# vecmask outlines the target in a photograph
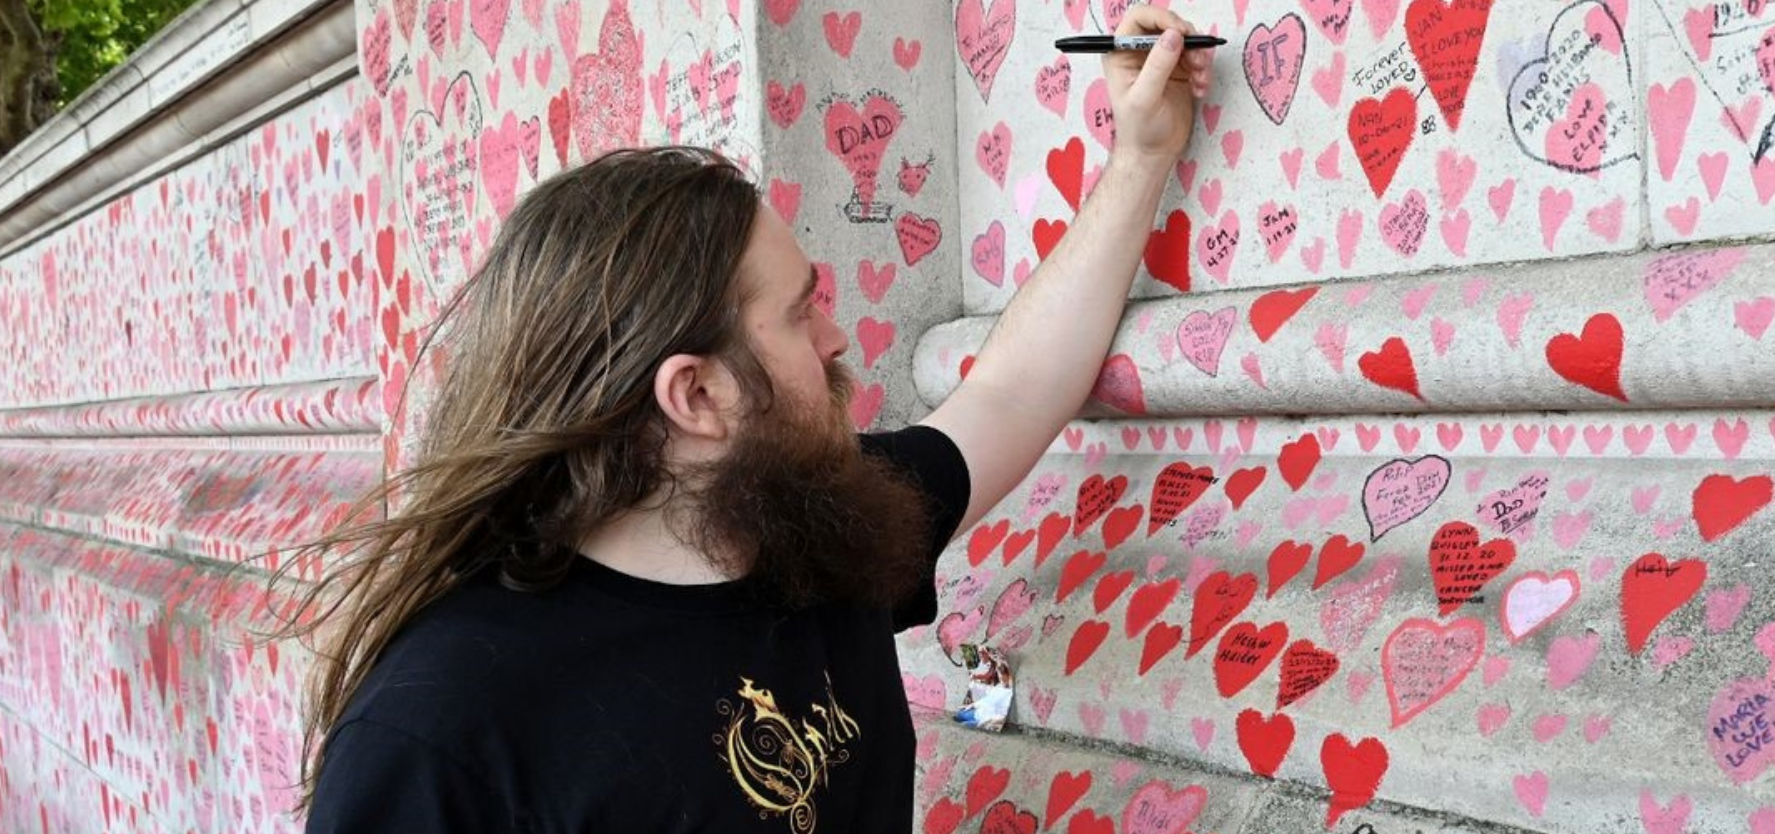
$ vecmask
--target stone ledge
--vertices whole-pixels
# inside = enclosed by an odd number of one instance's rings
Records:
[[[0,255],[56,228],[97,201],[229,138],[209,133],[217,127],[237,123],[242,114],[272,115],[263,106],[291,88],[309,91],[316,76],[347,59],[355,72],[355,27],[353,5],[345,0],[214,0],[189,10],[0,161]]]
[[[124,399],[105,402],[0,410],[0,438],[194,436],[380,433],[384,416],[379,379],[373,377],[343,379],[188,394]]]
[[[1775,244],[1656,252],[1412,276],[1209,293],[1130,303],[1095,396],[1082,417],[1479,412],[1483,411],[1756,408],[1771,402],[1766,380],[1775,379],[1774,327],[1735,324],[1741,307],[1775,295]],[[960,364],[982,346],[997,317],[971,317],[937,326],[918,339],[914,374],[921,397],[934,408],[960,383]],[[1577,340],[1593,317],[1606,313],[1615,320],[1618,346],[1612,368],[1605,349],[1567,351],[1563,370],[1556,371],[1547,355],[1550,342]],[[1620,397],[1604,392],[1616,372]],[[1680,301],[1664,295],[1679,288]]]

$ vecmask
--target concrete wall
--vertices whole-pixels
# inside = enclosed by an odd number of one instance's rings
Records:
[[[1731,832],[1775,830],[1775,756],[1732,739],[1775,714],[1775,588],[1768,489],[1775,459],[1775,161],[1767,147],[1775,110],[1766,4],[1318,2],[1175,3],[1228,40],[1192,146],[1168,188],[1129,311],[1092,404],[1020,488],[951,550],[940,573],[942,620],[901,639],[907,694],[921,712],[918,823],[922,831],[1366,831]],[[416,357],[417,338],[521,193],[552,173],[615,145],[677,141],[720,146],[746,163],[820,268],[862,381],[858,426],[901,426],[938,403],[1108,156],[1107,106],[1095,58],[1061,58],[1054,37],[1112,29],[1122,4],[1084,1],[830,4],[784,0],[639,4],[606,0],[360,0],[348,15],[357,51],[350,65],[166,142],[165,162],[70,195],[66,183],[181,119],[179,103],[223,88],[292,23],[231,43],[137,113],[100,94],[32,155],[74,173],[61,180],[0,160],[0,313],[5,319],[4,613],[0,623],[0,813],[9,831],[290,830],[274,810],[291,757],[301,653],[252,644],[245,629],[266,619],[248,554],[315,532],[344,499],[408,457],[438,366]],[[985,638],[1017,665],[1016,733],[983,736],[947,722],[964,688],[953,646]],[[236,2],[193,14],[210,34],[270,7]]]

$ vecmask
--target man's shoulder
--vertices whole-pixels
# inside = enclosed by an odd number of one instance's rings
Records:
[[[455,736],[469,725],[503,713],[558,677],[565,653],[588,654],[607,641],[598,640],[594,618],[576,617],[571,630],[562,621],[564,607],[547,595],[508,590],[495,583],[474,581],[459,586],[420,610],[390,641],[365,676],[342,720],[368,718],[424,738]]]

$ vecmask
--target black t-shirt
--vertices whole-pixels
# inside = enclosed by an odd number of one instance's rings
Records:
[[[562,584],[546,592],[509,591],[486,570],[426,608],[390,643],[333,728],[306,828],[312,834],[388,832],[910,832],[915,738],[898,666],[894,632],[935,619],[935,584],[929,579],[896,611],[829,605],[791,612],[755,606],[740,583],[680,587],[638,579],[580,557]],[[965,513],[971,483],[960,451],[940,430],[916,426],[892,433],[860,436],[864,451],[882,455],[910,474],[926,493],[932,516],[929,571]]]

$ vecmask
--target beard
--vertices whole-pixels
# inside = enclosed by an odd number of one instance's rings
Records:
[[[853,383],[847,368],[834,361],[827,366],[828,402],[812,404],[779,394],[768,411],[753,413],[737,433],[727,456],[695,468],[686,482],[701,484],[692,492],[692,542],[728,575],[741,576],[763,602],[797,609],[825,603],[845,603],[888,609],[905,600],[919,582],[931,582],[929,520],[924,495],[899,471],[878,457],[861,452],[848,412]]]

